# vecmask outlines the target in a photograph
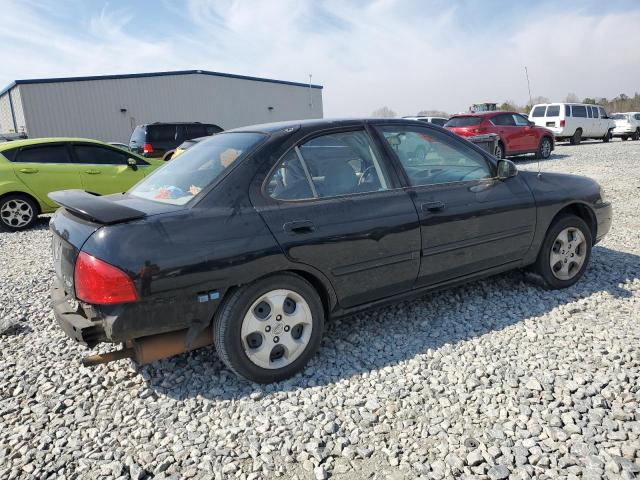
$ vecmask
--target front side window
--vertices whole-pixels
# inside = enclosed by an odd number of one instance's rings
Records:
[[[593,111],[593,118],[599,118],[599,114],[598,107],[591,107]]]
[[[125,153],[106,148],[100,146],[88,145],[80,145],[76,144],[73,147],[78,163],[85,164],[116,165],[127,165],[128,155]]]
[[[573,105],[572,108],[573,117],[577,117],[586,118],[587,116],[586,107],[583,105]]]
[[[179,160],[168,162],[134,187],[129,193],[134,196],[176,205],[184,205],[199,194],[204,189],[215,183],[232,164],[245,156],[265,138],[264,134],[249,132],[237,132],[213,136],[196,144],[181,155]]]
[[[536,106],[533,110],[531,116],[534,117],[543,117],[545,116],[546,106],[542,105],[540,106]]]
[[[416,127],[401,127],[385,126],[380,128],[383,136],[397,156],[405,171],[412,186],[421,186],[474,180],[493,177],[492,172],[483,155],[470,148],[441,132],[429,129],[420,129]]]
[[[550,105],[547,109],[546,117],[558,117],[560,112],[560,106],[558,105]]]
[[[299,200],[311,198],[326,198],[361,193],[381,191],[389,189],[389,181],[366,133],[362,130],[329,134],[317,137],[289,151],[281,161],[267,184],[267,193],[274,198],[286,200]]]
[[[635,114],[634,117],[636,120],[640,120],[640,114]]]
[[[516,126],[527,126],[529,125],[529,121],[527,119],[522,116],[517,114],[513,114],[512,116]]]
[[[607,117],[607,112],[602,107],[598,107],[599,109],[601,119]]]
[[[46,146],[39,146],[23,148],[14,158],[13,162],[28,163],[44,163],[65,164],[71,162],[68,150],[66,145],[48,145]]]

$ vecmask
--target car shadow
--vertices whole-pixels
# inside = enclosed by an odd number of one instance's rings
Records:
[[[529,280],[532,275],[520,269],[458,287],[427,294],[415,300],[403,302],[330,322],[326,327],[320,351],[310,362],[303,372],[288,380],[270,385],[253,384],[238,378],[222,364],[213,348],[209,347],[137,368],[150,390],[157,396],[165,395],[178,400],[196,397],[218,400],[236,400],[255,394],[283,392],[333,383],[408,360],[420,354],[507,328],[522,321],[543,315],[557,308],[572,304],[567,313],[581,310],[578,300],[599,292],[618,298],[629,298],[633,293],[620,286],[623,282],[640,277],[640,256],[597,246],[593,250],[592,261],[584,277],[575,285],[565,290],[545,290]],[[489,303],[493,312],[503,307],[503,315],[498,318],[485,312]],[[521,301],[525,295],[528,301]]]
[[[545,159],[538,159],[534,156],[530,155],[522,156],[508,157],[508,159],[514,161],[518,165],[525,165],[539,163],[537,162],[543,163],[547,161],[556,160],[570,157],[570,155],[564,154],[552,153],[549,158]]]

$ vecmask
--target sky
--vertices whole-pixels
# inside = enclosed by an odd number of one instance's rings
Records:
[[[640,23],[640,0],[557,1],[353,0],[253,0],[113,1],[55,0],[0,0],[0,89],[15,79],[20,79],[197,69],[304,82],[324,85],[323,100],[325,117],[367,116],[384,105],[401,115],[412,115],[421,110],[436,109],[453,113],[466,110],[471,103],[512,100],[519,104],[528,103],[529,97],[524,67],[528,68],[532,95],[562,102],[569,92],[582,97],[608,97],[640,91],[640,44],[636,40]]]

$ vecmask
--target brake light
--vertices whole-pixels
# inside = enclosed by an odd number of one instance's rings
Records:
[[[150,154],[154,152],[154,150],[152,144],[148,143],[145,143],[143,146],[143,153]]]
[[[74,278],[76,297],[80,300],[91,304],[106,305],[138,301],[138,296],[134,285],[130,277],[122,270],[84,252],[80,252],[75,265]]]
[[[565,127],[565,120],[560,120],[560,127]]]
[[[480,128],[475,128],[473,129],[473,133],[484,133],[486,130],[486,128],[482,127],[478,127]]]

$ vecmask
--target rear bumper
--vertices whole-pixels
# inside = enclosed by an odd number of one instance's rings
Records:
[[[609,231],[611,227],[613,211],[611,202],[604,202],[594,206],[594,211],[596,216],[597,226],[596,238],[594,242],[595,243],[599,242]]]
[[[57,323],[70,338],[88,347],[92,347],[101,342],[106,340],[105,334],[101,321],[92,321],[84,315],[81,308],[73,298],[67,294],[60,281],[56,279],[51,288],[51,296],[53,304],[54,314]]]

